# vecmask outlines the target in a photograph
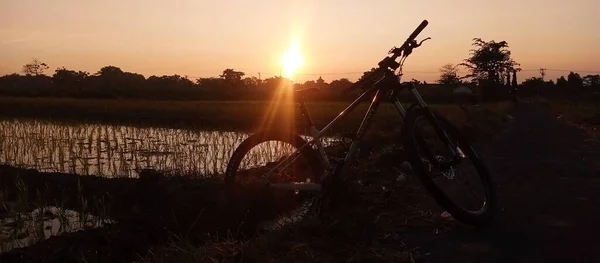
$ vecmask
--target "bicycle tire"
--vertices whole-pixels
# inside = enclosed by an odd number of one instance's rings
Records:
[[[409,161],[416,176],[424,187],[441,207],[450,213],[455,218],[463,223],[479,227],[486,226],[492,222],[495,213],[497,202],[494,187],[489,172],[488,168],[472,147],[471,144],[453,124],[445,118],[435,113],[433,113],[441,128],[450,137],[457,141],[462,151],[471,161],[475,167],[484,187],[486,195],[486,201],[482,210],[475,213],[462,208],[455,204],[434,181],[430,176],[418,153],[419,148],[418,144],[418,140],[415,136],[415,124],[419,118],[426,118],[429,113],[425,108],[417,108],[407,113],[402,129],[401,135],[403,144]]]
[[[293,133],[282,132],[274,130],[267,130],[258,132],[245,139],[236,149],[230,158],[227,167],[224,180],[226,185],[230,186],[234,185],[236,181],[237,171],[241,162],[250,150],[259,144],[270,141],[278,141],[287,143],[293,146],[296,150],[307,143],[303,138]],[[301,155],[307,161],[313,174],[316,175],[315,178],[311,178],[311,182],[316,183],[320,183],[322,172],[323,174],[324,169],[315,152],[312,147],[306,147],[299,151]]]

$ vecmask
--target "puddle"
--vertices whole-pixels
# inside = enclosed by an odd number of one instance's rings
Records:
[[[16,248],[21,248],[29,246],[54,236],[69,232],[75,232],[84,228],[94,228],[104,226],[105,224],[116,223],[112,220],[89,215],[82,215],[76,211],[65,209],[59,207],[49,206],[50,207],[39,208],[27,213],[21,213],[0,219],[0,253],[6,252]]]

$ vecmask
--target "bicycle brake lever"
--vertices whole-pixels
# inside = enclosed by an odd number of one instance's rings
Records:
[[[418,45],[420,46],[424,41],[432,39],[430,38],[432,37],[428,37],[420,41]]]

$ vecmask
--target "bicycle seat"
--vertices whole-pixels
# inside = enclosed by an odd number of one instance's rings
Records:
[[[319,90],[321,89],[314,87],[310,88],[306,88],[297,90],[295,90],[295,95],[299,97],[304,97],[305,95],[317,92],[321,91]]]

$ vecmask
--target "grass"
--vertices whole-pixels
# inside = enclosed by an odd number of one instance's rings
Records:
[[[217,130],[251,130],[263,127],[265,116],[274,115],[273,127],[277,128],[283,126],[278,120],[290,121],[291,114],[299,118],[295,103],[283,103],[279,104],[265,101],[170,101],[124,100],[77,99],[63,98],[11,98],[1,97],[0,102],[0,117],[7,118],[26,118],[49,119],[57,121],[86,122],[99,122],[105,124],[114,124],[137,125],[155,127],[173,127],[190,129]],[[339,102],[308,102],[308,107],[317,126],[321,127],[336,116],[349,103]],[[347,121],[340,123],[343,128],[355,128],[361,120],[368,106],[368,102],[364,102],[348,116]],[[381,122],[387,122],[401,119],[392,104],[384,103],[374,120]],[[460,112],[460,108],[454,105],[431,105],[440,111]]]
[[[58,203],[50,206],[50,200],[45,198],[46,194],[38,188],[32,193],[26,182],[18,176],[12,183],[6,182],[0,190],[0,206],[2,210],[0,214],[0,254],[16,248],[30,246],[57,235],[91,227],[98,227],[111,222],[108,218],[110,209],[105,203],[95,202],[97,206],[92,210],[88,206],[88,199],[82,194],[83,188],[78,188],[78,200],[75,210],[67,209],[64,202],[66,198],[59,198],[63,201],[54,200]],[[94,212],[96,216],[89,215]]]
[[[283,226],[274,231],[258,234],[252,238],[241,240],[227,237],[213,240],[207,238],[201,246],[184,239],[175,240],[165,246],[151,248],[146,255],[141,256],[141,262],[386,262],[413,262],[420,257],[420,246],[427,241],[446,235],[456,221],[448,217],[444,213],[429,197],[412,175],[399,181],[397,172],[402,169],[401,146],[388,139],[384,147],[364,153],[358,161],[359,165],[352,170],[351,195],[344,197],[341,207],[328,212],[324,217],[309,215],[296,223]],[[504,116],[512,107],[508,104],[497,104],[492,107],[471,109],[466,116],[446,115],[462,129],[471,133],[471,138],[477,142],[491,139],[501,130],[507,120]],[[390,134],[378,134],[383,137]]]
[[[167,244],[138,245],[150,250],[140,255],[144,262],[207,262],[213,259],[235,260],[241,257],[246,261],[266,262],[315,261],[334,261],[347,258],[401,262],[415,256],[414,247],[406,241],[398,241],[403,245],[390,249],[385,243],[403,233],[394,232],[431,221],[437,222],[439,213],[434,213],[422,198],[425,194],[411,183],[401,186],[402,191],[392,192],[384,189],[395,188],[380,180],[369,182],[356,180],[359,197],[324,220],[310,217],[276,231],[258,235],[251,239],[240,238],[242,232],[246,234],[261,218],[268,218],[274,209],[264,205],[259,197],[244,193],[237,202],[252,202],[258,208],[248,209],[242,204],[233,209],[219,195],[219,189],[214,185],[199,182],[205,186],[194,188],[190,180],[173,183],[158,181],[137,192],[141,187],[131,185],[134,180],[120,178],[108,180],[89,177],[80,181],[47,179],[46,174],[40,174],[26,182],[3,180],[1,207],[5,207],[7,215],[46,207],[54,199],[57,207],[68,208],[82,213],[78,220],[85,223],[93,215],[121,216],[133,214],[139,217],[136,211],[150,212],[135,220],[145,220],[151,223],[126,225],[109,242],[129,242],[123,230],[130,231],[136,240],[145,238],[141,233],[155,233],[167,229],[171,242]],[[89,116],[103,116],[94,120],[115,124],[119,122],[132,123],[132,118],[154,111],[161,116],[158,122],[168,126],[178,113],[187,117],[199,115],[221,123],[216,127],[249,127],[244,124],[259,121],[270,104],[263,102],[178,102],[171,104],[167,102],[48,99],[18,99],[7,103],[18,103],[6,116],[19,117],[18,107],[32,106],[30,117],[55,118],[62,115],[63,120],[76,121],[90,111],[104,112]],[[66,129],[44,123],[34,127],[26,126],[13,130],[14,126],[4,126],[4,134],[17,134],[18,139],[0,135],[0,142],[23,146],[23,138],[33,136],[29,149],[48,149],[35,151],[40,159],[48,160],[39,153],[47,152],[59,160],[82,159],[89,158],[85,153],[94,152],[114,155],[118,164],[137,157],[127,156],[125,148],[134,153],[125,138],[140,140],[155,140],[163,148],[142,147],[144,155],[153,150],[182,152],[172,145],[193,139],[187,125],[185,130],[126,128],[122,135],[102,130],[104,125],[88,124]],[[402,161],[398,158],[397,129],[401,120],[392,106],[384,105],[376,117],[373,129],[367,135],[368,139],[353,178],[360,178],[367,174],[396,179],[393,170],[382,171],[381,167],[394,166]],[[489,139],[503,126],[504,115],[512,106],[508,103],[495,103],[463,109],[455,105],[433,105],[434,109],[448,118],[474,140]],[[344,103],[314,103],[309,105],[317,123],[328,120],[344,107]],[[174,162],[174,167],[193,170],[201,156],[196,156],[188,162]],[[69,145],[62,153],[44,140],[48,136],[55,137],[55,143],[62,140]],[[356,115],[350,115],[348,121],[354,125],[363,118],[357,110]],[[61,224],[69,222],[64,211],[57,216]],[[442,232],[446,223],[435,223],[436,234]],[[206,233],[222,233],[217,237],[205,238]],[[146,185],[148,180],[135,180],[135,185]],[[186,148],[188,152],[196,152],[200,148]],[[164,241],[162,236],[147,239]],[[222,140],[220,135],[206,139]],[[394,196],[403,191],[409,196]],[[218,232],[212,232],[217,225],[221,227]],[[153,126],[141,120],[140,125]],[[164,169],[169,161],[161,161]],[[58,190],[67,192],[59,197]],[[95,145],[105,145],[93,151]],[[367,105],[362,105],[358,110],[364,110]],[[102,188],[103,183],[112,186]],[[228,156],[226,152],[218,154]]]
[[[570,122],[579,126],[585,130],[589,135],[597,139],[600,138],[600,104],[593,102],[585,102],[565,100],[555,99],[547,100],[553,111],[559,118],[563,118]]]
[[[146,254],[141,256],[140,262],[298,262],[414,262],[410,260],[418,257],[419,242],[413,236],[429,239],[437,238],[445,234],[449,225],[456,223],[441,217],[442,211],[434,204],[412,176],[408,180],[401,183],[395,183],[397,173],[381,168],[403,163],[395,151],[375,152],[376,158],[371,155],[364,156],[361,167],[352,178],[362,178],[362,181],[354,181],[352,185],[352,195],[345,197],[341,202],[342,206],[328,212],[321,217],[311,214],[293,224],[285,225],[275,230],[257,234],[248,239],[238,239],[228,236],[220,238],[205,239],[199,244],[186,239],[173,240],[167,245],[150,248]],[[371,180],[367,183],[364,176],[370,176]],[[376,170],[378,175],[367,174]]]
[[[61,216],[55,214],[58,222],[68,222],[77,227],[80,223],[93,222],[95,217],[106,218],[106,216],[118,222],[105,228],[87,228],[83,231],[65,234],[22,250],[18,249],[0,254],[0,262],[26,262],[35,261],[42,257],[52,255],[67,255],[77,262],[85,259],[91,262],[111,262],[127,260],[150,247],[162,244],[171,239],[189,240],[195,244],[208,233],[224,236],[229,231],[237,238],[245,235],[259,223],[269,219],[280,209],[285,207],[291,193],[279,196],[276,207],[272,200],[266,199],[264,188],[238,189],[239,196],[228,196],[223,189],[222,181],[196,178],[152,176],[144,176],[139,179],[123,178],[110,179],[91,176],[82,176],[53,173],[41,173],[36,171],[0,166],[0,184],[2,188],[2,204],[8,208],[2,216],[22,215],[20,225],[8,225],[9,230],[23,229],[21,225],[25,225],[27,213],[39,209],[49,210],[51,201],[56,199],[56,207],[68,209],[66,214],[82,212],[75,221],[60,220]],[[63,258],[56,261],[46,258],[50,262],[65,262]]]
[[[4,117],[17,117],[46,118],[65,121],[80,121],[149,126],[176,127],[195,129],[246,130],[254,128],[260,123],[272,104],[264,101],[163,101],[129,100],[115,100],[52,98],[0,98],[0,107]],[[342,103],[320,103],[311,105],[315,120],[321,120],[325,117],[334,116],[331,112],[341,108]],[[280,111],[274,113],[280,117],[295,108],[293,104],[287,103],[279,106]]]

